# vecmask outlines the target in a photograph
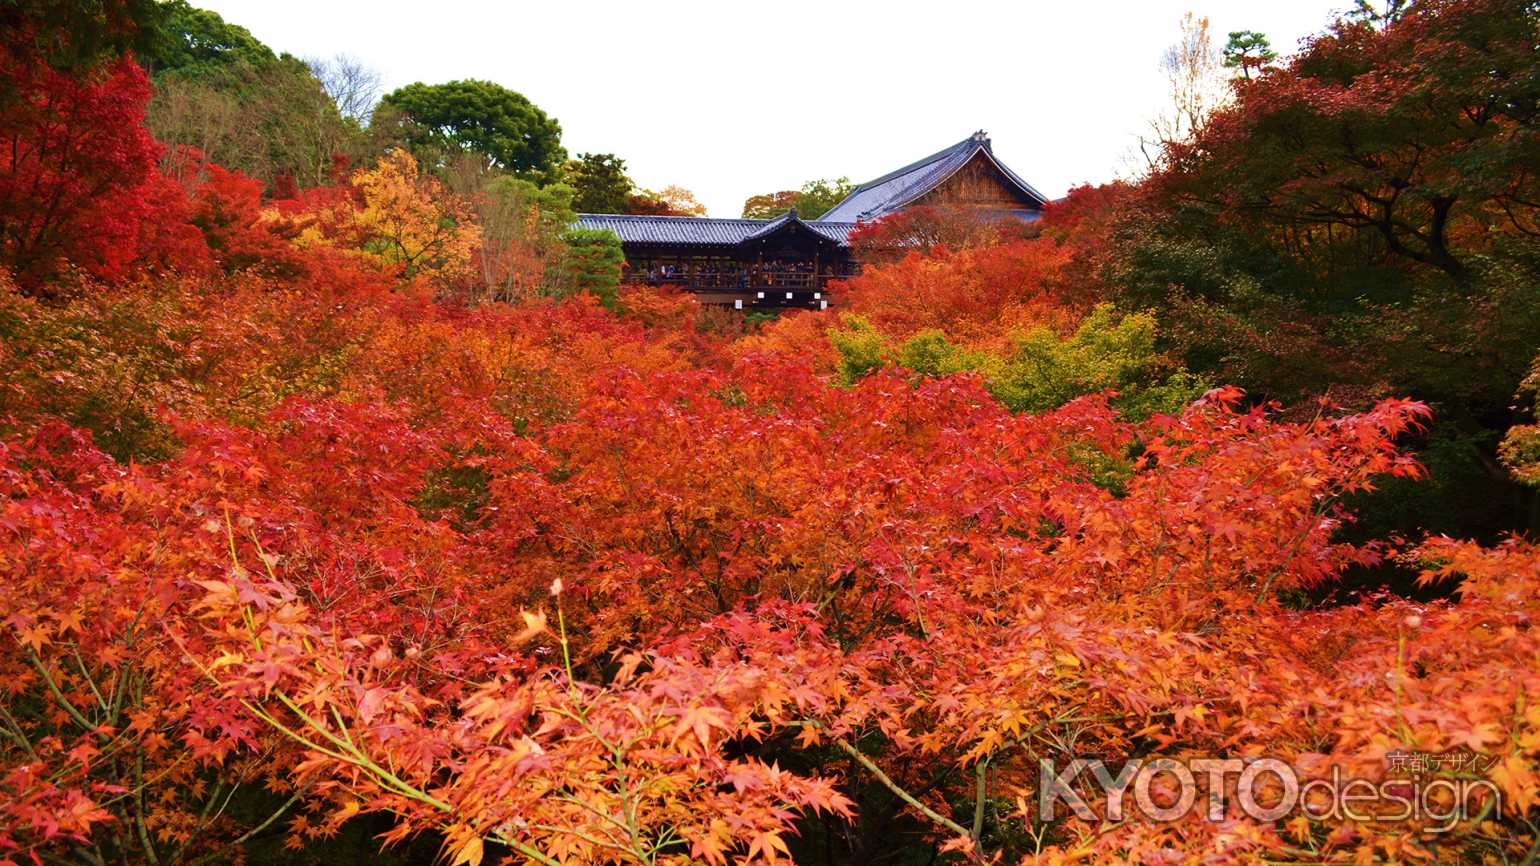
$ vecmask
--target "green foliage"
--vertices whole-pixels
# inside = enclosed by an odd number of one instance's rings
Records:
[[[1118,392],[1112,403],[1126,417],[1143,418],[1152,414],[1176,412],[1210,387],[1198,377],[1181,369],[1170,369],[1156,349],[1156,322],[1150,314],[1119,316],[1110,305],[1101,305],[1085,318],[1072,335],[1063,338],[1050,328],[1039,327],[1015,338],[1014,351],[1004,357],[955,345],[938,328],[918,332],[895,348],[866,318],[846,313],[841,318],[843,327],[830,330],[829,337],[838,354],[839,380],[847,385],[891,362],[924,376],[942,376],[963,372],[980,372],[992,394],[1014,411],[1038,412],[1056,408],[1080,396],[1110,390]]]
[[[617,298],[622,264],[624,260],[621,242],[613,232],[602,229],[569,228],[561,237],[566,248],[559,265],[559,272],[553,288],[558,297],[580,292],[595,295],[605,306],[614,308]]]
[[[1452,291],[1442,280],[1415,281],[1413,291],[1396,303],[1365,305],[1342,315],[1341,335],[1333,334],[1334,341],[1355,355],[1371,372],[1403,393],[1411,393],[1434,404],[1441,418],[1472,426],[1509,416],[1540,339],[1540,260],[1530,257],[1472,257],[1472,280],[1463,292]],[[1346,367],[1334,375],[1352,374],[1353,367]]]
[[[1257,31],[1244,30],[1229,32],[1227,43],[1222,51],[1223,63],[1226,68],[1238,69],[1245,77],[1250,78],[1253,72],[1270,63],[1277,58],[1277,53],[1271,49],[1269,41],[1265,35]]]
[[[1354,0],[1353,6],[1346,11],[1345,17],[1351,20],[1361,20],[1382,27],[1400,19],[1411,5],[1412,0],[1382,0],[1377,4],[1371,0]]]
[[[1449,534],[1455,532],[1468,532],[1492,543],[1504,536],[1503,528],[1512,525],[1515,513],[1523,515],[1533,498],[1493,459],[1500,435],[1492,430],[1469,429],[1464,425],[1435,421],[1416,445],[1416,456],[1428,475],[1420,479],[1387,478],[1373,489],[1347,498],[1345,504],[1356,511],[1357,521],[1343,530],[1344,540],[1355,541],[1397,533]]]
[[[1540,487],[1540,426],[1530,425],[1517,425],[1509,429],[1499,447],[1499,454],[1503,462],[1513,473],[1515,478],[1522,483],[1532,487]]]
[[[576,219],[575,190],[564,184],[538,186],[532,182],[511,176],[503,175],[493,178],[487,185],[480,211],[482,227],[488,244],[514,241],[530,245],[541,251],[555,250],[560,246],[562,235]]]
[[[115,59],[126,51],[149,52],[154,50],[160,40],[159,24],[166,9],[158,0],[3,0],[0,4],[0,30],[8,45],[21,49],[59,70],[74,70],[91,67]],[[0,81],[0,105],[13,96],[8,82]]]
[[[1041,411],[1062,405],[1078,396],[1108,390],[1118,391],[1114,405],[1134,417],[1142,417],[1154,412],[1170,412],[1187,403],[1207,389],[1197,378],[1180,370],[1162,378],[1160,358],[1156,350],[1156,324],[1153,316],[1143,313],[1119,317],[1110,305],[1099,305],[1067,339],[1044,327],[1034,329],[1016,339],[1015,352],[1002,361],[991,377],[991,390],[1014,411]]]
[[[245,28],[226,22],[218,13],[193,7],[183,0],[173,0],[163,5],[164,15],[159,26],[159,38],[143,56],[147,68],[153,73],[178,72],[195,77],[205,76],[236,64],[245,64],[256,69],[265,69],[277,63],[278,57],[270,48],[257,39]]]
[[[476,202],[482,235],[482,248],[478,258],[487,295],[492,300],[518,300],[532,294],[544,279],[547,269],[555,262],[560,261],[565,249],[561,236],[575,220],[573,205],[574,191],[563,183],[540,187],[529,181],[503,175],[494,178]]]
[[[179,2],[169,4],[159,40],[145,59],[155,73],[154,94],[147,111],[146,125],[161,143],[193,147],[207,160],[265,181],[270,187],[286,176],[305,186],[321,186],[331,181],[338,157],[356,163],[370,161],[380,147],[352,118],[344,117],[306,62],[287,54],[278,55],[243,28],[224,21],[218,14]],[[176,148],[168,148],[163,167],[178,175],[187,171]]]
[[[1522,423],[1513,426],[1506,432],[1499,446],[1498,453],[1502,462],[1519,482],[1531,487],[1540,487],[1540,424]],[[1529,374],[1519,386],[1516,397],[1529,404],[1531,415],[1540,415],[1540,356],[1537,356],[1531,366]]]
[[[578,212],[619,214],[626,212],[627,198],[632,192],[634,184],[625,171],[625,162],[614,154],[604,153],[582,153],[567,161],[563,169],[565,182],[575,190],[575,207]]]
[[[773,219],[785,213],[797,204],[799,193],[794,190],[785,190],[776,192],[754,195],[745,200],[741,215],[747,219]]]
[[[812,180],[803,184],[796,199],[795,205],[799,216],[803,219],[811,220],[819,218],[846,197],[854,187],[849,178],[843,176],[833,180],[824,179]]]
[[[395,110],[400,135],[424,163],[432,165],[443,162],[449,153],[470,152],[484,157],[492,166],[540,181],[554,176],[566,155],[560,144],[561,130],[559,123],[521,94],[492,82],[473,79],[430,85],[419,82],[402,87],[385,96],[381,104]]]
[[[888,353],[886,340],[866,318],[852,314],[841,314],[842,328],[830,329],[829,337],[839,355],[838,366],[838,381],[848,386],[863,377],[882,368],[885,364]]]
[[[788,190],[752,196],[745,201],[741,216],[752,219],[772,219],[780,216],[793,206],[801,218],[808,220],[819,218],[848,195],[855,187],[846,176],[832,180],[826,179],[811,180],[803,184],[799,190]]]
[[[977,371],[988,372],[998,369],[999,365],[998,359],[984,352],[972,351],[951,342],[940,329],[928,329],[916,333],[898,347],[894,355],[896,363],[912,371],[927,376],[943,376],[961,372]]]
[[[516,207],[522,206],[535,209],[538,213],[538,231],[541,238],[557,236],[576,219],[574,204],[576,194],[572,187],[562,184],[539,186],[529,181],[509,176],[495,177],[489,184],[486,191],[490,199]]]
[[[927,329],[916,334],[900,345],[896,354],[896,360],[899,365],[923,375],[932,376],[946,375],[964,368],[954,367],[957,348],[946,337],[944,332],[939,329]]]

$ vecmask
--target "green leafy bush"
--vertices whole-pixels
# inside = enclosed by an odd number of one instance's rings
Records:
[[[832,329],[829,333],[830,339],[838,353],[838,377],[841,384],[849,385],[884,366],[888,355],[887,341],[866,318],[852,314],[842,314],[841,319],[843,328]]]
[[[613,232],[602,229],[570,228],[561,236],[566,248],[558,267],[553,287],[555,295],[562,296],[583,292],[596,295],[606,307],[614,308],[616,301],[624,257],[620,240]]]
[[[942,376],[963,372],[980,373],[992,394],[1014,411],[1037,412],[1053,409],[1086,394],[1115,390],[1114,406],[1127,416],[1141,418],[1159,412],[1174,412],[1209,388],[1196,376],[1168,363],[1157,350],[1155,317],[1144,313],[1120,316],[1110,305],[1101,305],[1088,315],[1070,336],[1064,338],[1047,326],[1035,328],[1015,338],[1013,352],[1003,356],[959,346],[937,328],[918,332],[895,348],[867,319],[846,313],[842,318],[843,327],[830,331],[830,339],[838,353],[838,378],[846,385],[892,362],[921,376]]]

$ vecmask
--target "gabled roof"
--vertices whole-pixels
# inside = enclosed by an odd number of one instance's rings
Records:
[[[678,245],[729,246],[768,235],[785,228],[791,221],[842,246],[846,244],[854,224],[822,221],[804,221],[789,212],[773,220],[598,214],[578,214],[577,227],[612,230],[624,243],[644,243]]]
[[[847,222],[875,220],[911,203],[939,185],[981,154],[991,162],[1027,202],[1033,202],[1039,207],[1048,202],[1044,196],[993,156],[991,141],[984,132],[980,131],[960,142],[858,187],[822,216],[824,220]]]
[[[746,236],[745,240],[757,240],[770,237],[781,232],[793,232],[800,231],[810,233],[825,239],[843,243],[845,239],[843,235],[838,237],[822,231],[816,223],[802,220],[793,207],[779,217],[765,222],[759,227]],[[848,229],[844,234],[848,236]]]

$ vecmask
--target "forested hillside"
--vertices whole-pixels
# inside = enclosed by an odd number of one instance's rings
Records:
[[[568,154],[558,120],[507,85],[469,79],[381,91],[378,75],[347,58],[309,62],[274,52],[237,25],[181,2],[14,0],[0,8],[0,864],[443,863],[625,864],[1536,863],[1540,853],[1540,422],[1540,6],[1523,0],[1414,0],[1345,15],[1286,57],[1251,33],[1232,36],[1224,99],[1164,130],[1138,179],[1073,190],[1026,226],[920,207],[856,230],[864,273],[834,285],[830,310],[747,317],[671,289],[622,285],[619,239],[570,227],[576,211],[702,214],[686,189],[640,190],[615,154]],[[837,201],[844,178],[750,199],[745,213]],[[1305,787],[1349,779],[1380,798]],[[1164,771],[1102,777],[1161,758]]]

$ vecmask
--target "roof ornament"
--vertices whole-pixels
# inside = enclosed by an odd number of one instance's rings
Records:
[[[980,129],[973,134],[972,139],[976,142],[988,142],[988,135],[986,131],[982,129]]]

